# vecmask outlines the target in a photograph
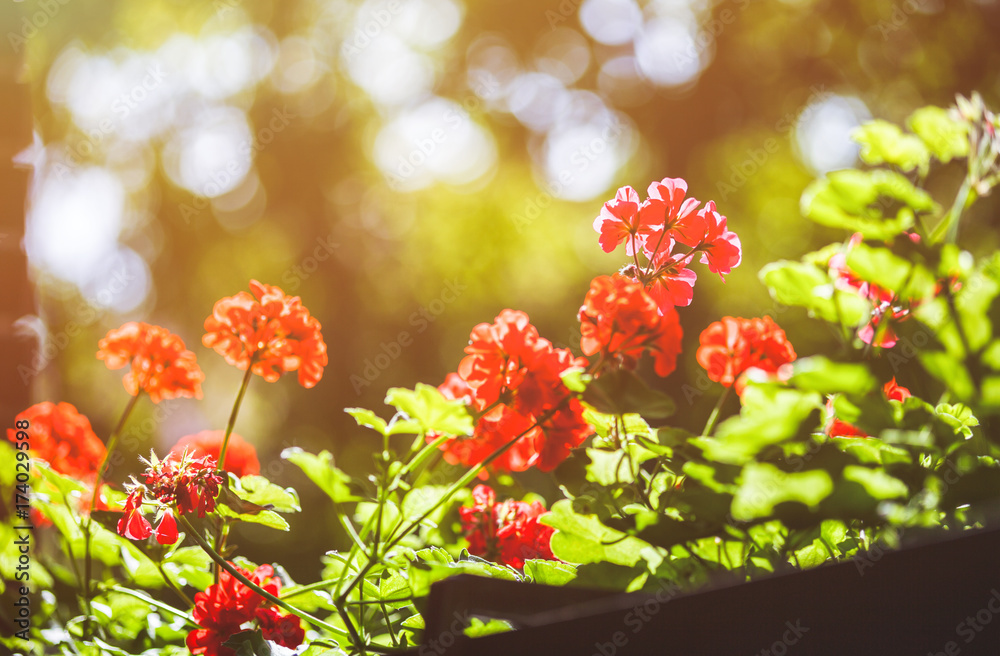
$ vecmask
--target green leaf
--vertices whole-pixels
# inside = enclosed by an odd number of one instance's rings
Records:
[[[368,427],[382,435],[386,434],[387,425],[385,421],[376,415],[374,411],[363,408],[345,408],[345,412],[354,418],[358,425],[364,427]]]
[[[629,462],[624,450],[608,451],[589,448],[585,451],[591,462],[586,467],[586,479],[599,485],[610,487],[622,483],[633,483],[633,476],[629,468]]]
[[[793,374],[789,382],[793,386],[802,390],[819,392],[823,394],[844,393],[859,395],[866,394],[879,385],[877,381],[864,365],[836,363],[822,356],[815,356],[799,359],[793,363]]]
[[[955,397],[960,400],[967,401],[971,400],[975,393],[975,387],[971,377],[964,364],[954,356],[942,351],[921,351],[918,355],[920,361],[925,370],[935,378],[944,383]]]
[[[509,622],[498,619],[491,619],[486,623],[476,617],[471,617],[469,626],[464,629],[464,634],[468,637],[473,638],[491,635],[506,632],[513,630],[512,626]]]
[[[177,548],[167,555],[164,560],[164,570],[181,585],[187,585],[197,589],[205,589],[212,582],[213,576],[210,570],[212,562],[210,558],[200,547],[194,546]]]
[[[586,373],[582,368],[576,367],[570,367],[560,374],[561,379],[566,388],[573,392],[580,393],[584,392],[593,379],[592,375]]]
[[[273,641],[265,640],[259,630],[247,630],[232,635],[223,645],[235,651],[236,656],[293,656],[296,652]]]
[[[418,560],[411,562],[407,574],[411,589],[415,597],[423,597],[429,594],[430,586],[435,582],[454,576],[462,574],[469,574],[502,580],[521,581],[521,576],[512,568],[500,565],[472,556],[465,560],[443,563]]]
[[[766,265],[760,272],[759,278],[768,289],[773,299],[780,304],[805,308],[810,315],[832,323],[842,323],[846,326],[851,327],[858,325],[868,316],[869,308],[867,302],[858,295],[835,288],[832,280],[826,270],[812,264],[783,260]]]
[[[676,406],[672,398],[650,388],[632,372],[624,370],[614,370],[603,375],[593,381],[587,388],[582,398],[599,412],[612,415],[635,413],[650,419],[664,419],[674,414]]]
[[[966,157],[969,151],[968,132],[968,123],[952,118],[947,110],[937,107],[929,106],[917,110],[908,118],[907,123],[911,131],[919,137],[934,156],[941,161],[947,163],[953,158]]]
[[[850,250],[847,259],[847,265],[858,278],[876,284],[884,289],[892,291],[901,298],[909,300],[922,300],[934,295],[936,286],[936,276],[922,265],[912,263],[882,247],[874,247],[861,243]]]
[[[403,388],[390,388],[387,393],[385,402],[403,412],[418,423],[424,431],[452,435],[469,435],[473,429],[473,419],[463,402],[448,399],[435,387],[418,382],[414,390]]]
[[[253,513],[239,513],[230,508],[229,506],[220,504],[216,508],[221,516],[248,523],[257,524],[284,531],[289,531],[289,526],[286,520],[276,513],[270,510],[263,510]]]
[[[859,127],[852,132],[852,139],[861,144],[860,157],[865,163],[875,165],[886,163],[893,164],[908,172],[919,168],[921,175],[925,175],[929,166],[930,153],[921,139],[913,135],[903,133],[898,126],[883,120],[873,120]]]
[[[786,502],[798,502],[810,508],[814,508],[833,491],[833,482],[829,474],[823,470],[814,470],[797,473],[786,473],[767,463],[750,463],[744,469],[741,476],[741,485],[732,502],[732,514],[735,519],[745,521],[769,516],[776,505]]]
[[[907,486],[901,481],[882,470],[853,465],[849,465],[844,468],[843,473],[845,480],[857,482],[863,486],[868,494],[876,499],[887,499],[907,497],[909,493]]]
[[[577,577],[577,568],[570,564],[558,561],[535,559],[525,560],[523,569],[524,573],[533,583],[547,585],[564,586]]]
[[[281,457],[296,465],[336,503],[340,503],[357,501],[358,497],[351,492],[349,485],[351,480],[349,476],[333,464],[334,460],[332,454],[325,450],[316,455],[303,451],[300,447],[290,447],[282,451]]]
[[[584,413],[584,420],[593,427],[598,436],[606,438],[612,435],[617,423],[620,430],[623,426],[626,435],[638,435],[647,436],[651,435],[651,428],[641,415],[633,413],[626,414],[621,418],[625,421],[620,422],[618,416],[600,412],[591,408],[587,408]]]
[[[930,195],[914,186],[906,177],[896,172],[884,170],[862,171],[848,169],[830,173],[808,186],[802,195],[802,211],[805,216],[818,223],[852,232],[860,232],[866,239],[887,240],[911,228],[914,223],[914,214],[934,212],[938,209]],[[876,204],[880,198],[889,198],[905,205],[894,218],[886,218]]]
[[[556,557],[566,562],[580,564],[604,562],[631,567],[635,565],[642,559],[641,552],[651,544],[606,526],[594,515],[580,515],[574,512],[571,501],[564,499],[555,503],[549,513],[542,515],[539,521],[556,529],[551,540],[551,548]]]
[[[959,403],[957,404],[940,404],[935,408],[935,412],[939,418],[954,429],[957,435],[961,435],[965,439],[969,439],[973,434],[972,428],[980,425],[979,421],[968,406]]]
[[[301,510],[297,492],[292,488],[283,488],[271,482],[262,476],[248,475],[239,480],[239,488],[234,491],[242,500],[281,512],[297,512]]]
[[[818,424],[818,416],[822,403],[819,393],[787,389],[774,385],[760,385],[751,383],[747,385],[741,399],[744,407],[740,415],[726,420],[719,425],[714,437],[692,438],[689,443],[701,449],[707,459],[730,464],[743,464],[748,462],[767,446],[779,443],[805,433]]]

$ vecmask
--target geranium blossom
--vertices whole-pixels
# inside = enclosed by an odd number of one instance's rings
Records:
[[[867,324],[858,330],[857,335],[864,343],[881,348],[892,348],[898,342],[893,324],[906,319],[910,313],[910,309],[899,302],[895,292],[858,278],[847,266],[847,259],[849,252],[862,242],[862,235],[856,232],[850,239],[844,251],[833,255],[828,262],[828,268],[834,280],[834,285],[839,289],[856,293],[869,301],[872,307],[871,315]]]
[[[442,446],[447,462],[469,466],[481,463],[497,450],[514,441],[492,464],[491,468],[504,471],[522,471],[534,465],[544,471],[551,471],[590,434],[589,425],[582,419],[583,408],[562,384],[561,374],[571,367],[584,367],[587,361],[574,357],[568,350],[554,348],[548,340],[541,338],[525,313],[508,309],[501,312],[492,324],[480,324],[473,328],[466,354],[459,366],[457,375],[450,375],[439,388],[447,397],[465,400],[474,412],[480,413],[473,436],[447,440]],[[428,441],[434,441],[438,435],[427,435]]]
[[[693,287],[697,279],[696,273],[687,267],[691,260],[679,255],[671,255],[668,250],[662,250],[652,259],[650,273],[643,278],[648,284],[648,293],[656,302],[661,313],[666,313],[669,308],[691,305],[693,297]]]
[[[740,264],[742,255],[741,244],[738,236],[733,232],[727,229],[727,218],[717,212],[714,201],[709,201],[706,205],[697,215],[704,229],[704,233],[695,245],[696,249],[701,251],[700,262],[707,265],[710,271],[719,274],[724,280],[724,274],[730,273],[732,269]]]
[[[109,369],[118,369],[129,365],[130,369],[123,378],[123,385],[130,395],[135,396],[141,391],[147,393],[153,402],[180,397],[202,398],[201,384],[205,376],[197,364],[195,354],[186,348],[182,339],[163,327],[140,322],[129,322],[116,329],[111,330],[99,343],[98,358],[104,361]]]
[[[719,321],[710,324],[700,335],[696,359],[707,372],[710,379],[728,387],[735,387],[738,394],[743,392],[744,380],[743,375],[752,368],[768,374],[777,374],[781,366],[796,360],[796,355],[783,330],[769,317],[748,319],[729,317],[724,317]]]
[[[642,284],[619,275],[598,277],[593,280],[578,315],[581,325],[581,350],[585,355],[592,356],[600,353],[603,358],[627,369],[634,368],[638,360],[645,351],[649,350],[655,358],[655,369],[658,375],[667,376],[675,369],[677,356],[681,349],[682,331],[676,311],[671,307],[661,315],[656,302],[645,290]]]
[[[540,502],[527,503],[510,499],[497,504],[495,491],[487,485],[478,485],[473,491],[474,501],[472,507],[462,506],[459,510],[464,533],[469,542],[469,553],[520,569],[528,559],[541,559],[556,560],[549,545],[554,529],[537,521],[547,512]]]
[[[594,229],[600,234],[599,242],[605,252],[612,252],[621,242],[625,241],[628,254],[633,255],[637,241],[641,243],[650,232],[648,222],[644,222],[639,212],[640,206],[640,199],[636,190],[629,185],[618,189],[615,198],[605,203],[601,210],[600,214],[594,221]]]
[[[231,297],[226,297],[216,302],[212,315],[205,319],[203,343],[225,357],[226,361],[244,371],[250,367],[254,373],[271,382],[277,381],[282,374],[298,370],[298,382],[306,388],[314,387],[322,377],[324,367],[328,364],[327,348],[321,333],[321,325],[301,303],[300,297],[287,297],[280,288],[251,280],[250,287],[252,294],[242,291]]]
[[[218,583],[195,595],[192,617],[202,628],[190,631],[185,642],[192,654],[210,656],[235,656],[235,651],[221,645],[232,636],[244,629],[243,625],[256,620],[264,638],[293,649],[299,646],[305,638],[298,617],[291,615],[283,615],[268,606],[264,598],[225,570],[220,570]],[[270,594],[277,596],[281,589],[281,580],[274,575],[274,569],[269,565],[260,565],[252,572],[229,563],[249,580]]]
[[[200,518],[215,509],[216,501],[223,478],[216,468],[216,460],[209,456],[195,457],[184,451],[181,456],[160,460],[153,455],[144,474],[144,484],[131,483],[123,515],[118,524],[118,534],[136,540],[143,540],[151,536],[152,526],[143,516],[142,505],[147,502],[158,506],[158,525],[156,531],[157,540],[162,544],[174,544],[178,537],[174,509],[180,514],[193,514]]]
[[[29,422],[28,441],[33,457],[46,461],[54,471],[88,482],[93,483],[98,470],[106,454],[106,447],[93,431],[90,420],[69,403],[40,402],[26,409],[15,417],[15,425],[23,421]],[[16,429],[8,428],[6,437],[12,442],[16,442]]]
[[[661,242],[660,237],[665,233],[678,242],[693,247],[698,243],[697,226],[692,224],[693,214],[700,202],[695,198],[685,198],[687,190],[687,182],[680,178],[665,178],[658,182],[652,182],[647,189],[648,199],[643,203],[640,211],[642,222],[654,227],[656,239],[647,239],[645,252],[648,257],[653,258]]]
[[[614,199],[606,203],[593,227],[601,234],[599,240],[603,250],[610,252],[625,240],[627,254],[632,256],[632,263],[622,270],[623,274],[644,284],[658,305],[662,315],[670,308],[690,305],[697,274],[689,268],[697,256],[700,262],[724,279],[742,260],[742,247],[739,237],[727,228],[727,218],[718,212],[713,200],[698,211],[699,201],[694,198],[686,198],[687,184],[682,178],[664,178],[650,184],[647,190],[648,198],[641,202],[637,192],[630,186],[620,188]],[[639,250],[646,257],[645,265],[638,259]]]
[[[882,389],[883,394],[887,400],[894,400],[902,402],[913,395],[908,388],[898,385],[894,376],[893,378],[884,385]]]
[[[214,460],[218,460],[225,432],[221,430],[206,430],[182,437],[171,449],[165,459],[179,460],[186,449],[193,457],[209,456]],[[238,434],[232,433],[229,439],[224,466],[225,470],[233,473],[240,478],[247,475],[256,475],[260,473],[260,465],[256,451],[253,445],[247,442]]]

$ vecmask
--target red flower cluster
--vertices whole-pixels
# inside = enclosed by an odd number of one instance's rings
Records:
[[[828,420],[825,429],[826,434],[831,437],[870,437],[866,432],[847,422],[840,420],[835,415],[834,400],[831,396],[827,401],[826,408]],[[912,395],[909,389],[898,385],[894,377],[882,387],[883,396],[888,400],[893,400],[901,402]]]
[[[745,384],[745,374],[752,369],[770,376],[777,376],[780,368],[796,359],[796,354],[782,329],[769,317],[748,319],[742,318],[725,317],[711,324],[700,334],[700,345],[696,354],[697,361],[707,372],[710,379],[728,387],[734,387],[740,395]]]
[[[853,292],[868,300],[872,306],[872,312],[869,322],[858,331],[858,336],[865,344],[885,348],[891,348],[897,343],[897,336],[893,328],[893,323],[905,320],[910,315],[910,309],[902,305],[894,292],[857,278],[846,264],[848,253],[862,241],[862,235],[856,232],[851,238],[845,251],[832,256],[828,263],[829,270],[834,279],[835,286],[840,289]]]
[[[554,532],[553,528],[539,523],[539,518],[548,512],[538,501],[529,504],[521,501],[507,500],[498,504],[494,490],[485,485],[478,485],[473,491],[473,507],[462,506],[459,510],[464,533],[469,542],[470,553],[516,568],[522,568],[525,560],[532,559],[556,560],[550,548],[551,537]]]
[[[178,537],[177,525],[173,513],[174,507],[179,514],[196,514],[199,519],[215,509],[215,500],[224,477],[216,471],[216,460],[207,456],[196,458],[185,452],[180,458],[170,458],[160,461],[153,456],[145,473],[144,485],[136,484],[132,485],[125,505],[123,517],[119,520],[117,528],[119,534],[132,540],[146,540],[152,533],[152,526],[142,513],[142,505],[149,499],[159,504],[156,538],[162,544],[174,544]]]
[[[555,349],[548,340],[541,338],[525,313],[508,309],[501,312],[493,324],[479,324],[473,330],[457,375],[451,374],[439,388],[447,398],[464,399],[480,416],[473,437],[448,440],[442,447],[447,462],[469,466],[477,464],[518,436],[522,436],[491,465],[497,470],[520,471],[534,465],[544,471],[552,470],[569,455],[570,450],[583,442],[590,433],[589,425],[583,420],[583,407],[563,385],[560,375],[570,367],[587,365],[584,359],[576,358],[566,349]],[[432,441],[437,436],[429,435],[427,440]]]
[[[193,620],[203,628],[190,631],[185,642],[192,654],[210,656],[235,656],[235,651],[222,645],[233,635],[243,630],[243,625],[255,620],[265,639],[292,649],[298,647],[306,636],[298,617],[291,614],[283,615],[277,610],[266,605],[263,597],[248,587],[224,569],[219,574],[219,582],[210,586],[207,590],[194,594],[195,607],[192,612]],[[248,580],[277,597],[281,588],[281,580],[274,576],[274,569],[269,565],[261,565],[252,572],[234,565]]]
[[[594,228],[600,235],[599,242],[605,252],[612,252],[622,241],[626,242],[626,252],[635,259],[635,265],[626,268],[625,272],[650,288],[650,293],[663,312],[674,306],[685,306],[691,303],[696,274],[687,268],[697,253],[711,271],[723,277],[741,262],[741,245],[738,236],[727,228],[727,218],[718,213],[714,201],[709,201],[702,209],[695,211],[699,204],[698,199],[686,198],[687,183],[681,178],[665,178],[648,186],[648,199],[640,202],[639,194],[630,186],[620,188],[613,199],[605,204],[594,222]],[[649,267],[640,270],[637,256],[641,251],[648,260]],[[685,252],[675,250],[679,244],[691,249]]]
[[[302,304],[299,297],[287,297],[280,288],[251,280],[250,288],[253,293],[241,292],[216,302],[212,315],[205,320],[203,344],[215,350],[231,364],[244,371],[249,368],[269,382],[276,382],[282,374],[298,370],[298,382],[307,389],[315,386],[322,377],[324,367],[328,364],[327,348],[321,333],[321,325]]]
[[[85,481],[93,481],[106,453],[105,446],[92,429],[89,419],[83,415],[71,404],[63,402],[56,404],[49,402],[41,402],[30,407],[15,416],[15,425],[22,421],[29,421],[29,442],[33,457],[46,461],[54,471]],[[7,438],[16,443],[16,429],[7,429]]]
[[[682,331],[676,310],[671,306],[662,316],[655,302],[640,283],[617,274],[613,276],[599,276],[593,280],[578,315],[581,325],[581,351],[589,356],[601,353],[601,358],[628,369],[634,368],[641,355],[648,349],[655,357],[655,369],[658,375],[667,376],[675,369],[677,356],[681,350]]]
[[[186,450],[192,457],[202,457],[207,456],[216,462],[219,456],[225,432],[221,430],[207,430],[182,437],[171,449],[165,459],[178,461]],[[260,464],[254,446],[246,441],[238,434],[232,433],[229,439],[225,461],[223,469],[241,478],[248,475],[256,475],[260,473]]]
[[[141,391],[146,392],[154,403],[178,397],[202,398],[201,384],[205,376],[197,364],[194,353],[186,348],[182,339],[163,327],[140,322],[129,322],[116,329],[111,330],[99,343],[98,359],[104,360],[109,369],[118,369],[130,364],[130,369],[123,378],[124,388],[134,397]]]

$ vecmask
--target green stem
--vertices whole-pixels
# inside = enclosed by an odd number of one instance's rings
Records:
[[[85,543],[84,572],[84,600],[87,617],[84,628],[84,635],[89,636],[92,611],[91,601],[92,595],[92,564],[91,541],[92,514],[95,509],[102,482],[106,474],[110,459],[116,448],[119,436],[128,418],[135,407],[142,392],[141,390],[131,397],[117,423],[109,437],[105,455],[98,470],[90,503],[90,508],[85,520],[81,525],[81,529],[84,535]]]
[[[571,397],[567,396],[558,404],[538,418],[532,426],[518,434],[479,463],[471,468],[442,495],[432,507],[398,531],[393,531],[386,539],[385,547],[382,553],[386,553],[407,535],[417,528],[443,504],[449,500],[458,491],[466,487],[479,473],[502,455],[523,437],[553,416]],[[339,584],[335,605],[338,610],[354,640],[361,640],[346,610],[346,600],[351,591],[360,583],[375,564],[378,550],[373,548],[372,556],[353,578],[343,591],[339,592]],[[363,654],[366,647],[371,648],[371,645],[356,642]],[[345,562],[345,569],[342,573],[342,579],[348,565]]]
[[[164,570],[162,561],[158,560],[156,562],[156,566],[166,584],[190,607],[193,608],[195,604],[183,591],[168,575],[166,571]]]
[[[193,619],[190,615],[165,603],[148,596],[138,591],[122,586],[115,585],[110,590],[131,596],[182,619],[190,626],[196,629],[201,628]]]
[[[732,389],[732,386],[725,388],[724,392],[721,394],[714,407],[703,430],[702,435],[709,436],[714,429],[720,412]]]
[[[952,206],[948,213],[935,228],[932,233],[930,238],[932,242],[937,242],[944,236],[948,243],[955,243],[957,236],[959,221],[962,213],[969,202],[972,191],[971,173],[965,177],[955,198]]]
[[[107,472],[108,465],[111,457],[117,446],[117,442],[121,432],[127,420],[137,403],[142,393],[141,390],[136,395],[131,397],[110,436],[108,442],[105,455],[99,468],[93,494],[91,499],[90,508],[91,513],[95,509],[101,483]]]
[[[178,515],[178,519],[184,525],[186,534],[191,537],[216,564],[253,591],[279,607],[297,616],[316,627],[321,628],[343,638],[349,637],[344,631],[288,603],[284,600],[272,594],[249,579],[236,568],[217,553],[191,524],[184,515]]]
[[[495,451],[485,459],[468,470],[459,480],[452,484],[437,502],[433,506],[403,528],[394,536],[387,540],[386,551],[396,545],[406,535],[415,529],[441,506],[446,502],[459,490],[464,488],[484,469],[506,452],[523,437],[553,416],[570,397],[566,398],[542,416],[530,427],[517,435]]]
[[[254,362],[252,357],[244,376],[230,416],[224,436],[217,464],[217,471],[222,472],[224,468],[225,458],[228,446],[229,439],[234,429],[240,407],[247,390],[252,374],[252,369]]]

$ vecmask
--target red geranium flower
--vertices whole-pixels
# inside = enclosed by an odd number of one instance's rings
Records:
[[[696,198],[685,198],[688,183],[680,178],[665,178],[658,182],[652,182],[647,189],[648,198],[643,204],[641,209],[642,221],[656,227],[655,239],[651,238],[646,241],[646,255],[651,258],[655,257],[662,233],[667,233],[678,242],[692,247],[697,244],[697,225],[691,222],[696,217],[693,213],[699,204]]]
[[[139,541],[148,538],[153,528],[142,515],[142,505],[147,500],[160,506],[160,518],[156,533],[157,540],[162,544],[174,544],[178,537],[174,509],[181,514],[195,513],[199,518],[214,510],[223,476],[217,472],[215,459],[208,456],[197,458],[185,451],[180,457],[169,458],[161,461],[153,455],[144,474],[144,484],[134,483],[130,485],[123,518],[118,523],[118,534]]]
[[[700,334],[700,346],[696,354],[697,362],[707,370],[709,378],[727,387],[735,386],[737,393],[741,394],[744,384],[742,376],[753,367],[769,374],[777,374],[780,367],[795,360],[796,355],[783,330],[769,317],[749,319],[729,317],[724,317],[719,321],[712,323]]]
[[[286,647],[294,649],[304,641],[305,632],[298,617],[293,614],[282,615],[279,611],[273,608],[258,608],[256,612],[255,617],[265,639]]]
[[[705,231],[697,247],[701,252],[701,263],[706,264],[711,272],[719,274],[722,278],[742,261],[741,242],[736,234],[726,228],[727,218],[717,212],[714,201],[709,201],[706,205],[698,214]]]
[[[226,361],[244,371],[250,366],[253,372],[269,382],[276,382],[282,374],[298,370],[298,382],[306,388],[314,387],[322,377],[323,369],[328,363],[327,348],[321,333],[321,325],[302,304],[299,297],[288,297],[277,287],[250,280],[252,294],[241,292],[216,302],[212,315],[205,319],[203,343],[225,357]]]
[[[826,407],[827,421],[825,429],[826,434],[830,437],[845,437],[849,438],[854,437],[866,438],[870,437],[869,435],[855,426],[836,417],[834,407],[834,400],[832,396],[827,400]]]
[[[592,356],[599,353],[611,362],[628,369],[634,368],[641,355],[648,349],[655,356],[655,369],[658,375],[667,376],[675,369],[677,356],[681,349],[682,331],[676,311],[671,307],[661,316],[656,303],[639,282],[617,275],[596,277],[593,281],[578,314],[581,325],[581,350],[585,355]]]
[[[142,488],[136,488],[127,497],[122,518],[118,521],[117,528],[118,533],[124,537],[134,540],[144,540],[152,535],[152,527],[142,514],[143,492]]]
[[[203,628],[192,631],[187,636],[186,643],[192,654],[203,654],[207,656],[235,656],[235,651],[222,645],[228,638],[242,630],[242,625],[256,619],[265,637],[291,649],[297,647],[304,638],[304,632],[298,624],[299,620],[293,615],[282,616],[276,611],[266,608],[264,598],[249,588],[225,570],[220,570],[218,584],[211,585],[206,591],[196,593],[194,598],[195,606],[192,612],[193,620]],[[269,565],[260,565],[252,572],[230,563],[249,580],[274,596],[278,596],[281,588],[281,580],[275,577],[273,568]]]
[[[163,327],[140,322],[129,322],[116,329],[111,330],[99,343],[98,358],[104,361],[109,369],[118,369],[130,364],[130,369],[123,378],[123,385],[130,395],[135,396],[141,391],[146,392],[154,403],[178,397],[202,398],[201,384],[205,376],[197,364],[194,353],[186,348],[182,339]]]
[[[178,460],[186,449],[194,457],[208,456],[217,461],[220,454],[222,442],[225,432],[221,430],[207,430],[182,437],[172,448],[166,459],[173,459]],[[224,469],[241,478],[247,475],[256,475],[260,473],[260,466],[255,447],[246,441],[238,434],[232,433],[229,438]]]
[[[894,292],[858,278],[849,268],[846,263],[849,252],[863,241],[861,233],[855,233],[850,239],[844,251],[833,255],[828,262],[829,270],[834,279],[835,286],[839,289],[853,292],[868,300],[872,306],[870,321],[857,332],[858,336],[864,343],[881,348],[892,348],[897,343],[897,336],[893,327],[893,323],[907,319],[911,310],[900,303]]]
[[[106,453],[106,447],[93,431],[90,421],[71,404],[63,402],[56,404],[49,402],[41,402],[30,407],[15,416],[15,425],[23,420],[29,422],[28,439],[33,457],[46,461],[54,471],[85,481],[93,482]],[[15,429],[7,429],[7,437],[12,442],[17,442]]]
[[[895,377],[894,377],[884,385],[882,389],[884,397],[888,400],[894,400],[902,402],[904,401],[912,395],[909,389],[897,384]]]
[[[656,302],[661,312],[665,314],[670,307],[691,305],[693,297],[693,287],[697,279],[697,274],[692,270],[685,267],[691,262],[688,258],[677,254],[671,255],[669,247],[658,252],[651,262],[652,268],[649,277],[649,285],[648,292]]]
[[[532,559],[556,560],[551,550],[550,543],[554,529],[538,522],[539,518],[547,513],[540,502],[528,503],[510,500],[497,504],[494,490],[486,485],[478,485],[473,491],[473,507],[462,506],[459,510],[465,535],[469,542],[469,553],[517,568],[523,568],[525,560]]]
[[[573,400],[561,380],[561,374],[571,367],[584,367],[587,361],[574,357],[567,349],[555,349],[548,340],[540,337],[525,313],[507,309],[501,312],[493,324],[479,324],[473,330],[466,351],[467,355],[460,363],[457,376],[450,376],[439,388],[447,397],[466,400],[474,412],[481,413],[472,437],[451,439],[441,445],[447,462],[469,466],[482,462],[491,454],[517,438],[515,442],[491,464],[491,468],[506,471],[522,471],[533,465],[549,472],[589,435],[589,427],[582,419],[583,408]],[[438,439],[438,435],[427,435],[428,442]]]
[[[600,233],[599,242],[604,251],[610,253],[623,241],[626,241],[627,254],[631,255],[637,252],[636,245],[637,240],[640,244],[650,232],[649,224],[640,215],[640,201],[639,196],[635,189],[630,186],[626,186],[618,189],[615,198],[605,203],[593,225],[595,230]]]

